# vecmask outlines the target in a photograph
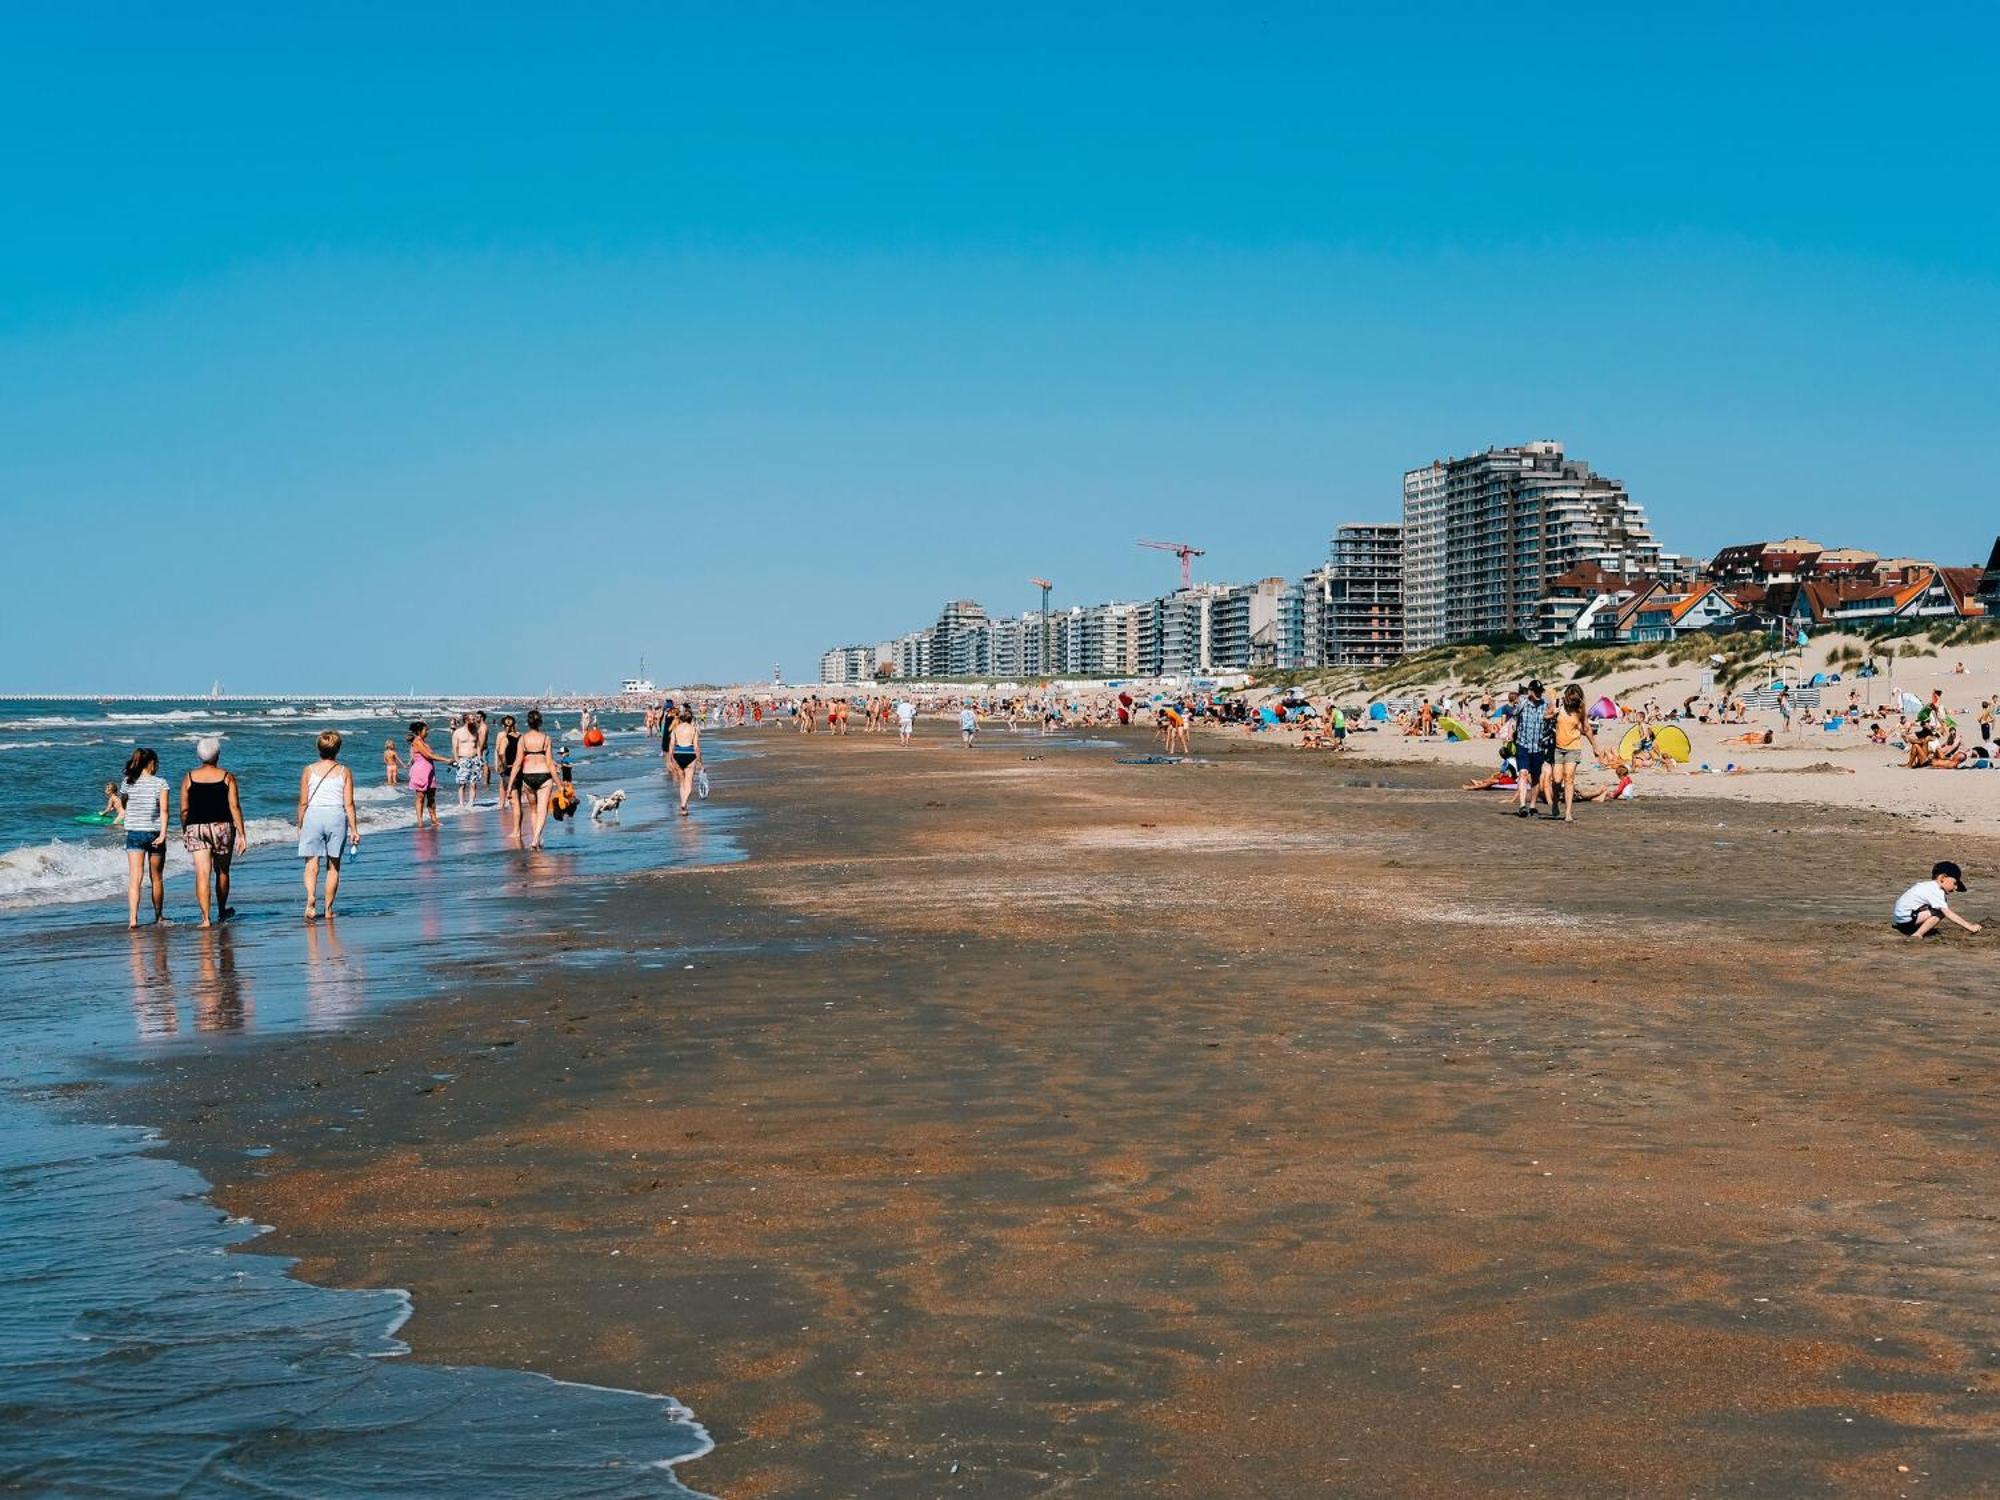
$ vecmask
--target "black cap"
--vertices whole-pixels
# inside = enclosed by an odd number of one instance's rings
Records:
[[[1940,861],[1933,867],[1932,878],[1951,877],[1962,891],[1969,889],[1959,866],[1952,861]]]
[[[1544,692],[1544,686],[1539,679],[1530,679],[1526,685],[1526,691],[1538,694]]]

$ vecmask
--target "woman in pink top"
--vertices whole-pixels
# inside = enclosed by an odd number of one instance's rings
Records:
[[[431,827],[441,829],[436,806],[437,764],[452,762],[451,754],[438,752],[429,745],[427,724],[423,721],[413,721],[409,727],[408,740],[410,759],[408,783],[414,797],[418,829],[423,828],[427,814]]]

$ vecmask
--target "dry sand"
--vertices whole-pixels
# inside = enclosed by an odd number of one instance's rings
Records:
[[[1615,1496],[2000,1494],[2000,1216],[1992,1203],[1996,1131],[1993,938],[1907,945],[1887,931],[1888,900],[1939,845],[1870,810],[1655,801],[1583,811],[1576,826],[1520,823],[1437,772],[1220,746],[1212,767],[1135,766],[1022,738],[964,753],[940,733],[905,753],[883,738],[772,735],[733,792],[758,806],[743,865],[635,881],[543,916],[517,946],[357,1036],[286,1040],[161,1077],[121,1115],[158,1120],[236,1210],[278,1227],[258,1248],[299,1254],[315,1280],[410,1287],[418,1357],[511,1365],[685,1397],[719,1441],[688,1482],[730,1496]],[[1982,832],[1951,846],[1980,881],[2000,847]]]
[[[1833,733],[1797,722],[1788,734],[1775,711],[1762,711],[1740,726],[1677,721],[1689,733],[1695,754],[1686,774],[1640,773],[1640,797],[1724,799],[1800,807],[1814,805],[1875,809],[1897,815],[1934,832],[2000,831],[2000,770],[1912,771],[1905,768],[1903,751],[1869,744],[1865,727]],[[1908,691],[1925,703],[1936,688],[1969,742],[1975,742],[1979,706],[2000,696],[2000,642],[1989,642],[1924,657],[1898,657],[1891,678],[1858,679],[1849,667],[1841,682],[1823,690],[1825,704],[1841,708],[1855,692],[1866,709]],[[1460,770],[1465,780],[1492,773],[1498,745],[1481,737],[1465,743],[1408,739],[1392,728],[1356,734],[1350,743],[1358,755],[1383,761],[1436,763]],[[1700,688],[1700,664],[1638,666],[1583,683],[1590,701],[1606,695],[1623,704],[1676,708]],[[1855,638],[1831,637],[1810,643],[1801,661],[1804,677],[1832,669],[1828,658]],[[1502,689],[1508,684],[1440,681],[1397,692],[1398,698],[1484,687]],[[1772,746],[1725,743],[1734,736],[1767,729],[1775,732]],[[1624,727],[1614,721],[1600,729],[1600,745],[1613,749]],[[1598,787],[1611,778],[1588,765],[1580,785]],[[1719,770],[1734,763],[1742,775],[1699,774],[1702,763]],[[1284,734],[1252,737],[1288,743]]]

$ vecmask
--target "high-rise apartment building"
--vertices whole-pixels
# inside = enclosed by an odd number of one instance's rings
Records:
[[[1403,477],[1402,574],[1405,648],[1413,653],[1441,643],[1445,638],[1444,575],[1444,535],[1446,464],[1440,461],[1406,472]]]
[[[873,681],[877,657],[876,647],[869,645],[853,645],[833,648],[823,654],[820,664],[819,682],[828,685],[841,685]]]
[[[1209,640],[1206,670],[1229,671],[1278,665],[1280,642],[1280,612],[1287,584],[1283,578],[1273,577],[1249,584],[1224,586],[1212,596],[1209,613]]]
[[[1138,672],[1143,675],[1166,676],[1198,676],[1211,670],[1211,623],[1216,596],[1226,591],[1215,584],[1197,584],[1138,606]]]
[[[1360,667],[1384,665],[1404,654],[1406,622],[1404,578],[1403,527],[1394,524],[1348,523],[1336,528],[1325,570],[1322,661],[1327,666]]]
[[[1567,458],[1559,442],[1541,441],[1443,461],[1404,474],[1403,580],[1406,649],[1416,651],[1446,641],[1534,632],[1538,605],[1555,577],[1586,564],[1630,576],[1680,570],[1679,558],[1664,557],[1645,516],[1618,481],[1596,475],[1584,461]]]
[[[972,677],[984,675],[990,670],[990,622],[984,607],[970,600],[955,600],[946,604],[932,630],[931,673],[943,677]]]

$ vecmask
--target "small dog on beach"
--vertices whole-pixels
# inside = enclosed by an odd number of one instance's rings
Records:
[[[603,797],[589,795],[591,815],[592,821],[602,821],[606,815],[616,811],[622,804],[626,794],[625,789],[618,789]]]

